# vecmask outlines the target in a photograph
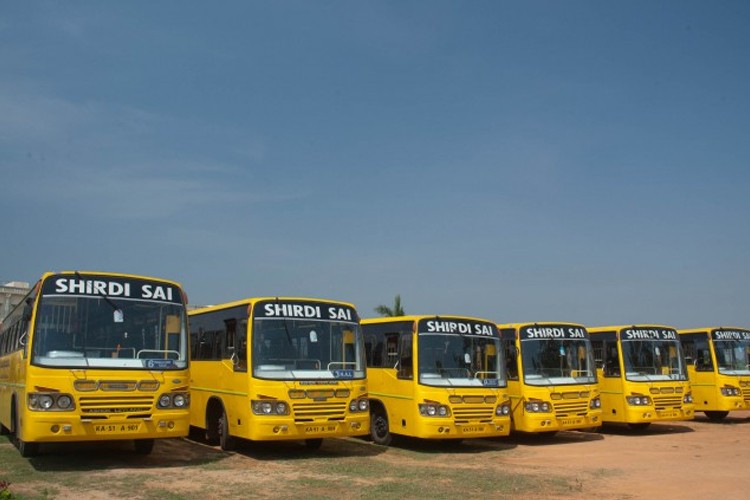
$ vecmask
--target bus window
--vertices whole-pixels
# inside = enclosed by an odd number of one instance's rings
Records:
[[[400,354],[398,366],[398,378],[413,379],[413,373],[412,333],[407,333],[405,332],[401,334],[400,341]]]
[[[606,377],[621,377],[620,363],[619,365],[617,344],[614,342],[607,342],[604,344],[605,358],[603,370],[603,375]]]

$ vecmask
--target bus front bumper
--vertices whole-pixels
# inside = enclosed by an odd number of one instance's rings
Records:
[[[631,423],[637,423],[686,420],[692,420],[695,414],[693,406],[687,406],[677,409],[673,409],[657,410],[652,407],[644,408],[631,407],[626,410],[627,418],[626,422]]]
[[[463,439],[508,436],[510,432],[511,425],[509,417],[493,419],[491,422],[479,422],[457,423],[449,418],[434,418],[420,417],[418,421],[416,437],[428,439]]]
[[[342,421],[318,421],[299,423],[290,418],[266,417],[254,417],[250,425],[246,426],[246,433],[241,430],[237,430],[237,435],[252,440],[262,441],[267,440],[296,440],[326,438],[363,436],[370,433],[370,425],[369,412],[348,417]],[[233,434],[236,429],[232,429]]]
[[[115,440],[187,437],[189,429],[189,414],[185,412],[164,412],[154,413],[151,418],[127,418],[121,417],[101,419],[86,419],[76,415],[59,412],[27,412],[23,437],[26,442],[65,442]]]
[[[599,410],[593,410],[583,415],[557,416],[553,413],[525,413],[514,421],[515,430],[528,433],[586,429],[598,427],[602,425],[602,412]]]

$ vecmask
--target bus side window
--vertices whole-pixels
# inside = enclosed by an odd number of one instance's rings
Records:
[[[604,350],[603,345],[603,341],[599,340],[593,340],[592,338],[591,342],[595,364],[598,368],[603,368],[604,364],[604,357],[603,352]]]
[[[413,366],[412,343],[412,338],[413,334],[410,332],[403,332],[400,337],[400,354],[398,368],[398,378],[413,379]]]
[[[705,348],[697,347],[697,352],[695,360],[695,365],[696,371],[713,371],[713,365],[710,353],[710,351],[707,347]]]
[[[506,373],[508,380],[519,380],[517,358],[517,351],[515,347],[515,340],[503,340],[504,352],[506,363]]]
[[[398,343],[399,335],[396,333],[386,333],[385,352],[386,363],[383,366],[395,368],[398,361]]]
[[[616,342],[604,342],[605,361],[604,359],[603,375],[606,377],[615,377],[619,378],[621,375],[620,367],[619,363],[618,350]]]

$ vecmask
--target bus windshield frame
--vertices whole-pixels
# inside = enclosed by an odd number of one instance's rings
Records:
[[[77,274],[78,278],[57,276],[47,280],[42,288],[42,294],[37,305],[37,312],[31,343],[31,365],[47,368],[85,368],[147,370],[182,370],[188,367],[187,317],[180,289],[170,284],[143,280]],[[116,290],[120,295],[98,293],[105,290]],[[163,292],[156,297],[155,290]]]
[[[745,376],[750,375],[750,340],[746,339],[728,339],[716,340],[713,341],[718,371],[721,375],[740,376]]]
[[[418,365],[417,370],[419,384],[436,387],[505,387],[507,384],[500,337],[494,324],[465,319],[437,317],[422,320],[418,323],[417,348]]]
[[[592,384],[597,381],[594,359],[590,340],[586,338],[543,338],[541,339],[524,339],[520,340],[522,359],[523,380],[525,384],[533,386],[546,386]],[[583,352],[583,357],[579,356]]]
[[[687,371],[679,340],[665,339],[621,339],[621,345],[625,376],[628,381],[641,382],[672,381],[687,381]],[[675,355],[670,355],[673,347]],[[668,369],[668,373],[663,372]]]
[[[256,317],[253,321],[253,326],[251,354],[253,376],[260,379],[293,381],[300,380],[341,380],[364,379],[366,375],[366,364],[363,337],[359,323],[355,321],[332,320],[316,318]]]

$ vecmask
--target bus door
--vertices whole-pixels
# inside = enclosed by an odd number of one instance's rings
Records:
[[[590,335],[595,354],[602,407],[602,420],[607,421],[620,421],[625,419],[624,393],[625,391],[620,346],[617,332],[613,331]]]

